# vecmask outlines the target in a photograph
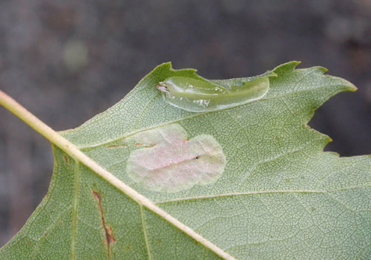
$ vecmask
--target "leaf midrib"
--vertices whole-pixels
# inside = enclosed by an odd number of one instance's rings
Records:
[[[182,232],[222,258],[231,260],[235,258],[230,255],[214,244],[200,235],[190,228],[160,208],[147,198],[123,182],[115,176],[106,170],[93,160],[84,154],[81,150],[68,140],[59,134],[31,113],[8,95],[1,91],[0,92],[0,104],[2,105],[47,139],[53,144],[58,147],[77,162],[79,162],[87,167],[108,183],[129,197],[139,205],[144,207]]]

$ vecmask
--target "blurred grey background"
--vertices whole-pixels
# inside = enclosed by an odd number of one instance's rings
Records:
[[[341,94],[332,99],[319,109],[310,124],[314,128],[331,136],[334,141],[326,149],[348,156],[371,153],[371,0],[340,1],[336,0],[316,0],[306,1],[292,0],[270,1],[216,0],[212,1],[168,0],[143,1],[129,0],[0,0],[0,89],[12,96],[42,120],[58,131],[75,127],[119,101],[137,82],[157,65],[166,61],[172,61],[175,69],[188,67],[197,68],[200,74],[207,78],[226,78],[255,75],[291,60],[302,60],[301,68],[319,65],[329,68],[329,74],[342,77],[354,83],[359,89],[356,93]],[[49,143],[14,116],[0,107],[0,246],[7,242],[22,226],[46,193],[52,172],[53,159]]]

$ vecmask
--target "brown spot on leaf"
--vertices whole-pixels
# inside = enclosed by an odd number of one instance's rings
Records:
[[[101,196],[99,192],[92,190],[92,191],[94,198],[97,202],[100,213],[102,224],[103,228],[105,232],[105,241],[104,241],[107,246],[107,249],[108,259],[111,259],[111,247],[110,249],[111,244],[115,242],[116,240],[113,234],[113,231],[111,226],[107,226],[106,223],[104,215],[104,213],[101,201]]]
[[[67,164],[68,166],[69,162],[68,156],[64,155],[63,157],[64,159],[66,164]]]
[[[111,148],[122,147],[126,147],[129,145],[123,144],[117,144],[115,145],[111,145],[107,146],[107,148]]]
[[[138,146],[143,146],[145,148],[151,148],[155,146],[156,145],[145,145],[141,143],[136,143],[133,145]]]

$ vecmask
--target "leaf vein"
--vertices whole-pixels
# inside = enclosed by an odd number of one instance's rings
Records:
[[[146,223],[144,213],[142,204],[141,206],[140,204],[141,221],[142,226],[143,230],[144,237],[147,251],[148,257],[149,260],[152,260],[152,256],[151,254],[149,242],[148,237],[148,231],[146,227]]]

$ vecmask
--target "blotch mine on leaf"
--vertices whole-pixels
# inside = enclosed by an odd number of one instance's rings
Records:
[[[139,133],[127,139],[128,142],[132,141],[143,144],[143,147],[139,147],[131,153],[127,162],[127,172],[130,178],[151,190],[162,192],[175,192],[191,188],[196,185],[206,185],[214,182],[220,177],[224,170],[226,163],[226,158],[220,145],[213,136],[204,134],[196,136],[188,140],[188,134],[182,126],[178,124],[172,124],[159,128],[153,129]]]

